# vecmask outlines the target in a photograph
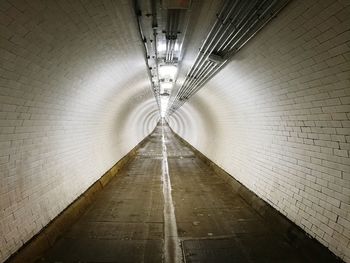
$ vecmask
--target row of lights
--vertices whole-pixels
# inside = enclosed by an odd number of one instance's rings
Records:
[[[166,50],[166,43],[164,42],[160,42],[157,46],[157,51],[160,52],[165,52]],[[174,47],[174,51],[176,52],[179,51],[179,47],[178,43],[175,43]]]
[[[166,111],[168,106],[170,94],[173,87],[175,78],[177,73],[177,66],[174,64],[166,64],[164,65],[159,65],[158,68],[158,76],[160,80],[160,90],[161,98],[160,96],[161,110],[161,117],[165,117]],[[166,43],[164,42],[159,42],[157,46],[157,51],[160,52],[165,52],[166,50]],[[174,50],[177,51],[179,50],[179,45],[176,43],[174,46]]]

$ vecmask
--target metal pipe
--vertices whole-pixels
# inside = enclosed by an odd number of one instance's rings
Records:
[[[190,72],[192,75],[196,75],[201,67],[208,57],[210,53],[214,50],[215,46],[214,40],[215,40],[217,36],[221,31],[221,29],[225,26],[227,21],[238,1],[234,1],[236,2],[230,7],[229,11],[222,20],[224,21],[220,23],[219,27],[216,31],[212,31],[214,32],[214,36],[212,36],[211,32],[208,36],[207,40],[210,42],[208,44],[206,40],[201,47],[200,56],[196,59],[195,63],[191,69]],[[216,24],[220,21],[220,17],[219,16],[216,22]],[[225,10],[225,8],[223,8],[223,13]],[[207,51],[211,48],[210,52]],[[211,45],[214,43],[214,46]]]
[[[195,76],[202,75],[203,70],[202,68],[204,63],[208,58],[208,57],[214,50],[225,34],[233,23],[231,21],[229,24],[226,28],[222,28],[224,27],[222,26],[226,24],[228,19],[232,19],[230,16],[232,12],[235,8],[237,5],[238,1],[236,1],[231,7],[229,11],[226,15],[218,30],[216,31],[215,35],[211,39],[209,44],[205,43],[203,44],[202,48],[206,46],[206,50],[202,53],[200,59],[199,57],[200,64],[195,68],[195,72],[193,73]],[[192,77],[189,81],[189,83],[185,82],[183,86],[185,91],[186,91],[190,88],[187,87],[192,87],[196,80],[196,78],[198,82],[198,77],[193,79],[193,75]],[[236,18],[245,5],[241,3],[239,10],[234,17],[235,20]],[[219,38],[216,43],[212,46],[211,45],[219,33],[221,33]],[[208,51],[210,47],[211,46],[211,48],[209,52]],[[221,29],[223,29],[223,32],[221,32]],[[206,39],[209,39],[209,35],[208,38]]]
[[[194,80],[193,79],[195,78],[192,78],[189,84],[185,86],[184,87],[186,94],[190,94],[192,93],[191,90],[199,81],[200,83],[201,77],[200,79],[199,77]],[[241,5],[241,6],[238,12],[236,13],[235,18],[235,20],[240,13],[245,5]],[[200,74],[203,73],[203,70],[198,73],[202,76],[205,75],[205,76],[208,74]],[[226,29],[224,31],[225,34],[226,32],[229,27],[226,27]],[[249,13],[250,12],[246,13],[245,17],[249,14]],[[223,35],[219,38],[220,41]],[[224,41],[225,42],[227,39],[224,40]],[[205,56],[208,57],[208,56],[209,55]],[[203,65],[203,64],[204,63],[200,64]],[[214,45],[214,47],[213,50],[215,47]]]
[[[217,25],[218,20],[219,22],[219,17],[221,17],[223,14],[227,6],[228,6],[230,2],[231,1],[227,0],[224,4],[222,9],[221,10],[219,15],[218,14],[218,18],[210,30],[207,36],[204,41],[204,43],[207,42],[208,39],[216,27]],[[197,61],[199,56],[201,56],[201,54],[199,53],[196,58],[195,61],[195,63],[193,67],[191,68],[189,73],[187,74],[190,75],[191,75],[191,71],[194,66],[195,68],[196,62]],[[176,94],[175,99],[178,98],[178,94],[177,96]],[[186,77],[185,81],[185,83],[187,79]],[[180,89],[181,91],[181,88]]]
[[[224,67],[235,53],[242,47],[285,6],[290,0],[281,1],[273,0],[266,0],[260,1],[256,0],[252,2],[240,0],[231,5],[229,0],[224,3],[219,16],[215,22],[205,40],[195,61],[182,85],[177,91],[177,93],[168,109],[168,113],[171,114],[179,108],[204,85]],[[209,56],[214,51],[225,54],[223,62],[216,64],[207,60]],[[223,16],[224,23],[219,25],[220,20]],[[232,10],[236,10],[233,17],[231,17]],[[232,21],[227,25],[226,23],[229,18]],[[231,26],[237,21],[234,28]],[[235,9],[237,4],[238,10]],[[266,15],[271,12],[270,16]],[[228,9],[228,11],[223,10]]]
[[[214,66],[212,67],[207,70],[206,71],[204,75],[203,74],[203,78],[199,79],[198,80],[196,85],[192,86],[190,92],[188,92],[186,93],[186,97],[190,97],[194,94],[193,91],[197,87],[201,87],[201,82],[202,84],[203,79],[206,79],[208,75],[209,75],[216,70],[219,66],[217,63],[216,65],[212,65]]]
[[[138,0],[134,0],[134,10],[136,18],[136,22],[137,24],[140,37],[143,43],[144,53],[145,62],[148,70],[147,69],[147,73],[149,77],[151,85],[150,85],[152,93],[153,93],[156,99],[157,104],[160,110],[160,99],[154,91],[156,88],[151,80],[152,79],[152,75],[149,69],[150,67],[149,63],[148,62],[149,53],[146,42],[146,37],[144,36],[143,29],[141,23],[140,16],[141,18],[141,11],[140,9]]]
[[[186,85],[184,85],[181,94],[188,91],[188,90],[199,81],[202,76],[206,71],[209,65],[211,65],[210,63],[206,63],[206,64],[204,67],[203,65],[200,71],[199,71],[197,75],[191,77],[191,80],[186,83]],[[206,59],[204,62],[208,62]]]
[[[220,46],[219,49],[220,50],[225,50],[235,38],[244,28],[248,23],[254,16],[257,13],[258,9],[259,8],[269,0],[265,0],[259,4],[258,8],[254,10],[252,9],[250,9],[248,13],[246,13],[244,17],[241,21],[237,27],[239,27],[238,31],[233,31],[230,35],[228,39],[229,41],[225,44]],[[246,20],[245,22],[243,21]],[[243,26],[242,24],[243,22]]]
[[[196,82],[188,88],[189,92],[187,92],[184,94],[186,98],[191,96],[199,90],[201,86],[203,86],[212,76],[216,74],[216,72],[224,65],[222,65],[218,67],[214,67],[203,75],[202,73],[203,78],[198,78]],[[250,29],[254,27],[258,20],[257,20],[249,27],[248,31],[245,31],[241,37],[234,43],[237,43],[244,35],[248,33]],[[262,15],[263,15],[270,9],[272,5],[275,1],[274,2],[270,4],[268,8],[264,11]],[[247,20],[246,24],[248,22]]]
[[[213,66],[213,63],[211,62],[206,61],[206,65],[203,68],[199,76],[198,74],[198,77],[194,78],[193,82],[188,85],[185,87],[184,88],[180,95],[181,96],[187,92],[191,87],[192,86],[196,84],[194,83],[197,83],[206,72],[208,69],[208,68]]]
[[[291,0],[285,0],[280,7],[263,23],[259,27],[250,37],[245,40],[239,48],[239,49],[244,46],[247,42],[257,34],[264,26],[280,12],[290,1]]]

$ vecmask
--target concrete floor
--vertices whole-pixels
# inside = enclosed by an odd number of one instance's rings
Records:
[[[172,188],[172,199],[175,210],[177,233],[174,238],[178,239],[186,262],[326,262],[338,262],[331,254],[317,254],[302,247],[293,247],[283,235],[275,231],[273,225],[265,220],[236,193],[220,177],[173,134],[168,127],[164,127],[169,172]],[[164,218],[164,201],[162,179],[164,175],[162,144],[162,129],[160,125],[141,148],[135,158],[98,195],[95,201],[87,211],[55,245],[37,262],[164,262]],[[171,258],[168,262],[175,262]]]

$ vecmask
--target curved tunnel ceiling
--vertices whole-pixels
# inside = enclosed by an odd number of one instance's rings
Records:
[[[0,44],[1,64],[0,90],[1,122],[0,135],[1,141],[0,170],[1,174],[0,197],[0,261],[5,260],[82,193],[106,171],[127,153],[153,130],[160,118],[159,107],[155,99],[145,61],[144,44],[140,39],[133,1],[97,1],[3,1],[1,5],[2,27]],[[325,0],[320,4],[315,0],[294,0],[250,42],[212,79],[180,108],[166,118],[171,128],[209,158],[343,259],[350,261],[348,235],[350,228],[349,191],[350,187],[349,152],[349,34],[349,6],[345,1]],[[216,18],[216,13],[222,1],[194,1],[183,49],[183,57],[174,91],[179,89],[192,65],[205,36]]]

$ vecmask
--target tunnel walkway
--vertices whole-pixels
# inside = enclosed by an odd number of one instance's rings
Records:
[[[337,262],[332,255],[316,254],[301,247],[297,248],[291,246],[281,233],[275,232],[273,225],[265,220],[236,193],[232,189],[223,179],[217,176],[213,170],[171,132],[168,126],[163,126],[164,138],[172,190],[171,195],[175,210],[177,234],[173,237],[181,248],[186,262],[329,262]],[[95,201],[82,217],[71,228],[38,262],[180,262],[181,258],[174,259],[172,251],[168,252],[173,258],[167,259],[163,252],[169,249],[177,249],[172,247],[165,248],[164,225],[168,219],[164,215],[164,192],[162,180],[164,180],[164,158],[162,140],[162,126],[158,125],[155,130],[141,147],[136,156],[98,195]]]

